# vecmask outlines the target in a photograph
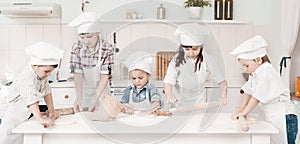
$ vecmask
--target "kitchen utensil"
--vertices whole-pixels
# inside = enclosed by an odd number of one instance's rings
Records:
[[[201,103],[196,105],[184,106],[179,107],[175,108],[173,108],[169,109],[170,114],[171,113],[184,112],[195,111],[200,110],[204,110],[208,108],[214,108],[219,106],[220,104],[220,102],[210,102],[208,103]]]
[[[155,115],[160,116],[170,116],[173,114],[171,112],[167,111],[160,111],[158,110],[154,112]]]
[[[238,119],[238,126],[242,131],[247,132],[249,129],[248,123],[247,122],[243,116],[239,116]]]
[[[252,124],[256,123],[257,120],[259,116],[258,114],[248,114],[246,120],[248,124]]]

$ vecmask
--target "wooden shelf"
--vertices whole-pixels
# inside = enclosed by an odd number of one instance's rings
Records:
[[[98,20],[99,23],[184,23],[193,22],[202,23],[219,24],[248,24],[251,22],[248,20],[209,20],[191,19],[183,20],[165,19],[162,20],[158,19],[128,19],[124,20]]]

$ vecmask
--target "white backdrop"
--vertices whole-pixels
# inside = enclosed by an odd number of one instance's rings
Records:
[[[281,60],[282,71],[281,75],[284,82],[289,88],[290,86],[290,73],[291,59],[288,57],[291,57],[292,53],[294,50],[298,34],[299,29],[300,17],[300,0],[281,0],[282,9],[281,10],[282,25],[281,30],[281,42],[282,46],[280,47],[283,49],[282,62]]]

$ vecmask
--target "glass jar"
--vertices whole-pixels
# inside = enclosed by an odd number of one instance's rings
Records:
[[[164,5],[163,4],[159,4],[161,5],[157,8],[157,19],[165,19],[166,18],[165,15],[166,8],[162,6]]]

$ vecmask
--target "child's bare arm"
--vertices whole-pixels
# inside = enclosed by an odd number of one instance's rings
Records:
[[[29,107],[35,118],[46,128],[50,126],[54,125],[54,121],[52,121],[52,120],[48,118],[42,117],[42,115],[40,111],[38,106],[38,102],[35,103],[30,105],[29,106]]]
[[[251,97],[248,103],[244,109],[244,110],[238,113],[233,117],[236,119],[237,119],[237,117],[241,116],[246,117],[259,103],[259,101],[253,97]]]

